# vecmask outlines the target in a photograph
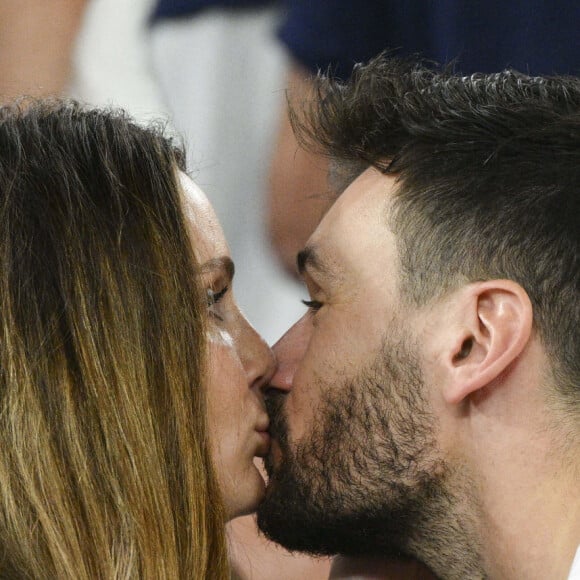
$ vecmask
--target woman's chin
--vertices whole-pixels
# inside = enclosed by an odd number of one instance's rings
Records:
[[[224,501],[226,509],[226,520],[229,521],[236,518],[254,513],[265,496],[266,485],[264,472],[260,462],[260,466],[255,465],[245,474],[243,483],[239,479],[231,489],[224,490]]]

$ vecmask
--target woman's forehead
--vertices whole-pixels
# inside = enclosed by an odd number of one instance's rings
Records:
[[[220,256],[228,256],[229,252],[223,231],[212,206],[204,192],[184,173],[179,171],[179,181],[181,192],[182,207],[188,233],[190,237],[197,259],[202,263]]]

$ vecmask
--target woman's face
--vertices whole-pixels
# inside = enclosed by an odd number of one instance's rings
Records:
[[[207,291],[210,330],[209,336],[208,408],[210,434],[213,456],[225,503],[228,519],[254,511],[263,496],[265,487],[263,479],[253,461],[256,456],[263,457],[269,449],[268,420],[261,390],[268,384],[275,369],[274,358],[269,348],[244,317],[235,302],[232,289],[233,265],[223,232],[212,207],[205,195],[186,174],[180,173],[185,218],[195,254],[201,266],[203,283]]]

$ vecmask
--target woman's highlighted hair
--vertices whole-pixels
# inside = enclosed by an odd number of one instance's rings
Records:
[[[120,112],[87,110],[74,103],[54,101],[0,108],[0,577],[93,579],[98,578],[226,578],[228,573],[221,501],[210,461],[202,383],[205,354],[205,305],[194,270],[195,261],[182,217],[176,173],[184,157],[158,130],[139,127]]]

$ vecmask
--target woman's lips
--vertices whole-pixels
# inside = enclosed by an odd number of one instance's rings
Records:
[[[270,449],[271,439],[269,432],[266,430],[256,430],[256,432],[260,438],[260,442],[257,451],[255,455],[259,457],[264,457],[268,454]]]
[[[259,432],[267,432],[269,428],[270,422],[269,417],[266,415],[261,415],[256,424],[255,430]]]

